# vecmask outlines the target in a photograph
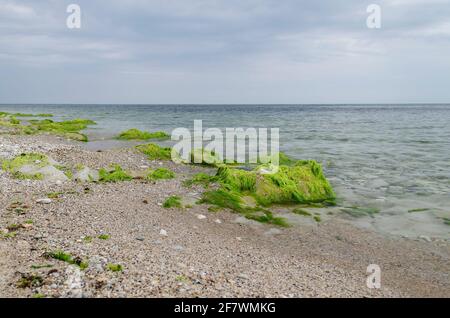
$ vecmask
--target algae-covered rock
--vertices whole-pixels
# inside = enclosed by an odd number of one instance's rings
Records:
[[[123,140],[141,140],[160,139],[169,139],[170,135],[165,132],[162,131],[152,132],[141,131],[138,129],[133,128],[128,130],[121,133],[120,134],[117,138]]]
[[[5,160],[2,165],[3,170],[10,172],[15,177],[21,179],[48,180],[46,181],[66,181],[68,179],[64,172],[55,167],[56,162],[43,154],[31,153],[29,154],[22,154],[10,160]]]
[[[268,174],[261,173],[261,169],[257,168],[250,171],[235,168],[223,165],[219,168],[215,179],[219,184],[219,189],[205,192],[202,198],[202,202],[229,209],[242,214],[247,218],[261,222],[287,226],[286,222],[281,218],[275,216],[269,211],[265,207],[275,204],[310,204],[320,202],[333,202],[335,198],[332,188],[323,174],[321,166],[316,161],[298,161],[290,166],[279,166],[276,173]]]
[[[323,174],[321,166],[316,161],[298,161],[294,166],[280,166],[277,172],[272,174],[261,174],[258,169],[251,171],[247,171],[225,167],[219,168],[217,175],[222,184],[229,189],[239,193],[248,192],[253,196],[260,205],[266,206],[276,203],[302,203],[321,202],[334,199],[335,195],[330,185]]]

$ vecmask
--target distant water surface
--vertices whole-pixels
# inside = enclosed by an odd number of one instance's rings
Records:
[[[417,105],[180,105],[0,105],[0,111],[31,113],[53,113],[56,120],[75,118],[90,118],[99,124],[87,131],[91,141],[88,145],[91,149],[118,146],[117,141],[111,140],[118,132],[131,128],[169,131],[178,127],[192,128],[194,119],[202,119],[204,128],[213,127],[275,127],[280,128],[280,149],[293,157],[304,159],[314,159],[323,163],[324,169],[341,200],[340,207],[365,207],[380,212],[370,216],[350,219],[359,225],[390,234],[414,236],[423,235],[450,238],[450,226],[445,224],[445,218],[450,218],[450,105]],[[427,209],[420,212],[407,212],[415,209]]]

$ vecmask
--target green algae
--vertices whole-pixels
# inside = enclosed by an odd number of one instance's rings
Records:
[[[152,132],[141,131],[137,129],[133,128],[123,132],[121,132],[117,138],[123,140],[140,140],[161,139],[169,139],[170,135],[165,132],[162,131]]]
[[[194,175],[191,179],[185,180],[182,184],[187,187],[191,187],[193,185],[202,185],[206,188],[212,183],[217,181],[217,177],[216,176],[212,176],[205,173],[199,173]]]
[[[86,268],[90,265],[86,262],[88,261],[83,261],[81,258],[77,257],[74,258],[71,254],[65,252],[60,250],[57,250],[52,252],[46,253],[47,257],[51,258],[68,263],[69,264],[78,266],[81,270],[87,269]]]
[[[324,176],[320,165],[314,161],[301,161],[292,166],[280,166],[277,173],[260,175],[257,171],[248,171],[223,167],[219,168],[217,176],[224,187],[237,192],[249,192],[261,206],[268,206],[272,204],[299,203],[309,203],[322,202],[326,200],[334,200],[335,195],[330,185]]]
[[[21,274],[21,278],[17,281],[16,286],[19,288],[33,288],[42,286],[44,283],[44,279],[40,276],[36,274],[31,274],[25,273],[27,274]]]
[[[146,179],[151,180],[172,179],[175,178],[175,173],[172,171],[166,168],[159,168],[155,170],[150,170],[146,177]]]
[[[19,117],[53,117],[53,114],[45,113],[36,114],[24,113],[14,113],[9,115]]]
[[[195,165],[213,166],[217,166],[217,165],[222,163],[223,161],[218,154],[217,155],[214,151],[210,151],[203,148],[199,148],[191,151],[190,156],[190,162],[187,162],[187,163]]]
[[[289,224],[284,218],[280,217],[275,217],[271,211],[257,209],[253,211],[247,211],[244,216],[248,219],[254,220],[261,223],[271,224],[276,225],[282,227],[287,227],[291,226]],[[256,212],[263,212],[261,213],[254,213]]]
[[[116,272],[122,272],[123,270],[123,266],[119,264],[115,264],[109,263],[108,265],[107,263],[107,268],[109,271]]]
[[[148,157],[148,159],[153,160],[170,160],[171,158],[171,151],[172,151],[170,147],[162,147],[158,145],[150,143],[151,144],[140,145],[136,146],[137,149]]]
[[[10,117],[9,122],[13,125],[19,125],[21,123],[19,119],[18,121],[18,119],[14,117]]]
[[[309,212],[303,209],[299,208],[295,208],[295,209],[291,211],[293,213],[298,215],[307,216],[311,216],[313,215]]]
[[[214,178],[203,176],[208,182],[217,181],[220,187],[216,190],[204,192],[199,203],[206,203],[223,208],[228,208],[249,218],[264,223],[269,223],[284,226],[284,218],[274,218],[271,212],[262,208],[275,204],[320,204],[334,202],[335,198],[334,192],[323,174],[321,167],[316,161],[305,161],[289,162],[291,166],[280,166],[275,174],[262,174],[259,167],[250,171],[235,168],[223,165],[218,170]],[[320,216],[315,215],[314,219],[320,223]],[[296,212],[301,214],[300,209]]]
[[[444,217],[441,219],[443,220],[445,225],[449,225],[450,227],[450,218]]]
[[[318,215],[316,215],[312,218],[318,223],[320,223],[322,220],[320,216]]]
[[[112,182],[129,181],[133,179],[133,177],[131,176],[118,165],[114,165],[112,170],[102,169],[99,170],[99,181],[102,182]]]
[[[414,209],[408,210],[408,213],[425,212],[431,210],[428,208],[416,208],[418,209]]]
[[[167,198],[165,202],[163,203],[163,207],[166,208],[181,208],[182,206],[181,202],[181,198],[178,196],[172,196],[168,198]]]
[[[381,211],[378,208],[374,207],[364,207],[352,206],[350,207],[346,207],[342,209],[341,210],[341,211],[350,215],[354,217],[361,217],[368,216],[372,217]]]
[[[110,235],[106,234],[102,234],[98,236],[98,239],[103,240],[108,240],[110,239]]]
[[[29,120],[30,126],[28,126],[29,133],[36,132],[47,132],[66,137],[66,138],[84,142],[87,142],[88,140],[87,136],[79,132],[89,127],[88,126],[97,124],[93,121],[88,119],[77,119],[59,122],[48,119],[43,120]]]

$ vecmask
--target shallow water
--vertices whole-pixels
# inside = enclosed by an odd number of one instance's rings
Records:
[[[133,128],[170,131],[178,127],[192,128],[194,119],[202,119],[204,128],[213,127],[280,127],[280,149],[293,157],[304,159],[313,159],[322,162],[326,173],[338,194],[340,207],[362,207],[379,213],[354,218],[343,211],[340,216],[360,225],[384,233],[416,237],[421,235],[450,238],[450,226],[445,224],[443,218],[450,218],[450,105],[232,105],[125,105],[0,105],[0,111],[31,113],[54,113],[56,120],[74,118],[90,118],[99,124],[86,132],[92,141],[85,146],[91,149],[125,146],[129,143],[112,140],[113,136],[123,130]],[[407,212],[415,209],[428,209],[420,212]]]

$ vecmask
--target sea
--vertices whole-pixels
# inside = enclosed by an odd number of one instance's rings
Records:
[[[90,141],[82,146],[93,150],[131,146],[136,143],[115,140],[115,136],[122,131],[132,128],[150,131],[171,131],[180,127],[192,128],[195,120],[202,120],[203,128],[280,128],[280,150],[297,159],[313,159],[323,164],[325,174],[336,191],[342,218],[363,227],[388,235],[416,238],[435,238],[450,239],[450,104],[402,104],[318,105],[108,105],[15,105],[1,104],[0,111],[27,113],[52,113],[55,121],[85,117],[98,123],[85,131]]]

